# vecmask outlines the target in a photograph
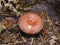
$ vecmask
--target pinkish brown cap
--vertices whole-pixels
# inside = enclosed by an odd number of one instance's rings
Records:
[[[19,19],[18,24],[19,22],[19,28],[24,32],[28,34],[35,34],[41,31],[43,27],[43,22],[40,16],[37,15],[39,14],[29,12],[27,13],[25,13],[22,15],[21,16]]]

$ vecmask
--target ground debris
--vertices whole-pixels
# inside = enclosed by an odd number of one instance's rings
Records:
[[[0,0],[0,45],[60,45],[60,16],[59,18],[60,12],[60,8],[58,9],[57,7],[56,10],[54,6],[56,5],[54,4],[49,0],[48,2],[43,0],[36,0],[38,1],[34,0],[27,0],[29,1],[25,0],[6,0],[8,1],[4,0]],[[42,31],[35,35],[31,35],[25,34],[25,33],[21,31],[21,28],[20,30],[18,24],[18,20],[20,16],[20,15],[26,12],[31,12],[29,11],[37,13],[38,15],[39,13],[39,17],[40,15],[44,23],[44,27],[43,27]],[[49,4],[52,3],[54,5]],[[57,13],[56,11],[57,8]],[[50,3],[48,3],[49,1]]]

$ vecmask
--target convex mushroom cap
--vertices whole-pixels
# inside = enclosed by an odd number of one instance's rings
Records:
[[[24,33],[29,34],[35,34],[41,31],[43,27],[43,22],[40,16],[38,16],[38,14],[30,12],[28,12],[23,14],[22,14],[19,19],[18,21],[19,27]]]

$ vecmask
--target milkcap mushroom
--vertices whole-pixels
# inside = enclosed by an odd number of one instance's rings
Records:
[[[43,26],[43,22],[41,18],[38,14],[30,12],[29,12],[22,14],[19,19],[18,21],[19,27],[21,30],[22,31],[27,34],[34,34],[38,33],[42,30]]]

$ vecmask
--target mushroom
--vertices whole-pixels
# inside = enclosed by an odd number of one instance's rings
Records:
[[[42,30],[43,26],[43,22],[40,16],[38,16],[38,14],[32,12],[29,12],[22,14],[19,19],[18,21],[19,27],[24,33],[30,34],[34,34],[38,33]]]

